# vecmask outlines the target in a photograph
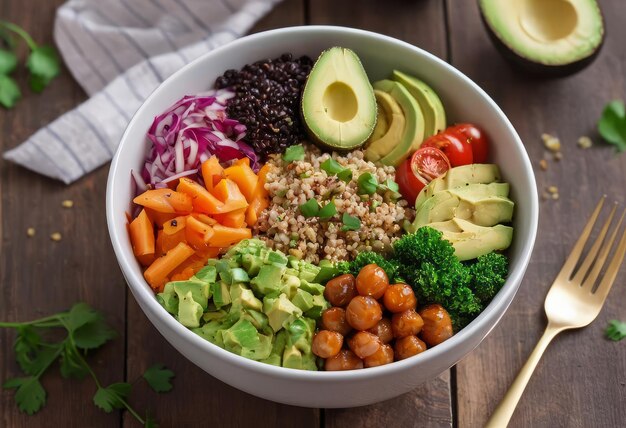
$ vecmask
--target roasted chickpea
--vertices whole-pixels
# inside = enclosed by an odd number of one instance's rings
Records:
[[[362,268],[356,278],[356,288],[359,294],[363,296],[370,296],[378,300],[384,295],[385,291],[389,285],[389,280],[384,270],[376,264],[368,264]]]
[[[383,301],[386,309],[394,313],[397,313],[405,311],[409,309],[415,309],[417,302],[417,300],[413,291],[409,285],[405,284],[395,284],[390,286],[389,286],[385,292]]]
[[[345,309],[338,307],[333,307],[324,311],[321,318],[322,322],[322,325],[324,329],[337,332],[345,336],[352,330],[346,319],[346,313]]]
[[[424,324],[422,328],[420,336],[430,347],[434,346],[452,337],[453,333],[451,318],[445,309],[440,304],[431,304],[421,309],[419,313],[423,320]]]
[[[346,309],[346,318],[350,326],[358,330],[366,330],[375,326],[382,318],[382,310],[380,305],[373,297],[367,296],[356,296],[351,300]]]
[[[341,349],[343,344],[343,336],[339,333],[327,330],[321,330],[313,337],[312,344],[312,353],[322,358],[328,358],[337,355]]]
[[[363,361],[355,355],[351,350],[343,349],[336,355],[332,357],[326,359],[324,367],[326,371],[352,370],[357,369],[363,369]]]
[[[418,354],[426,350],[427,348],[426,344],[420,339],[416,336],[408,336],[398,339],[396,339],[394,349],[395,359],[400,360],[405,359]]]
[[[391,323],[393,335],[396,338],[400,338],[418,334],[422,328],[424,322],[418,313],[413,308],[400,313],[393,314]]]
[[[365,358],[375,353],[380,348],[381,344],[379,338],[375,335],[371,333],[363,331],[358,332],[348,340],[348,345],[351,350],[360,358]]]
[[[345,307],[357,293],[355,285],[355,279],[353,275],[349,274],[344,274],[328,281],[325,287],[324,296],[331,305],[341,307]]]
[[[389,345],[384,344],[380,346],[379,350],[364,359],[364,367],[374,367],[391,363],[394,359],[394,353],[393,348]]]
[[[379,337],[381,343],[386,344],[390,342],[393,338],[392,326],[391,321],[387,318],[383,318],[373,327],[368,330],[369,332],[374,334]]]

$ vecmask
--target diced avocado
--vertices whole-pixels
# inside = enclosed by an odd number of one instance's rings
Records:
[[[301,289],[313,295],[320,295],[324,293],[325,287],[322,285],[316,282],[310,282],[306,280],[301,280],[300,283],[300,289]]]
[[[319,273],[321,268],[310,263],[305,262],[300,260],[299,269],[299,274],[298,276],[300,280],[305,280],[311,282],[315,282],[314,280]]]
[[[330,304],[326,301],[323,295],[313,295],[313,307],[307,311],[306,310],[305,316],[316,320],[320,318],[323,311],[330,308]]]
[[[501,177],[498,166],[494,164],[470,164],[450,169],[446,174],[433,180],[419,193],[415,203],[416,211],[428,199],[438,192],[444,190],[451,189],[473,184],[487,184],[500,181]]]
[[[291,299],[292,303],[299,308],[304,312],[308,311],[309,309],[313,308],[313,296],[309,293],[301,289],[298,289],[295,294],[295,296]]]
[[[250,254],[243,254],[241,262],[242,266],[247,272],[250,277],[253,277],[257,275],[260,269],[264,265],[263,259],[256,255]]]
[[[293,276],[298,277],[299,273],[299,271],[297,267],[295,268],[291,267],[287,267],[284,272],[284,275],[289,275]]]
[[[205,266],[192,277],[192,280],[194,277],[200,281],[206,282],[208,283],[212,283],[216,282],[217,272],[215,268],[215,266]]]
[[[241,290],[240,297],[241,301],[244,308],[251,309],[259,311],[262,311],[262,302],[254,294],[250,289],[244,288]]]
[[[202,317],[205,322],[209,322],[215,320],[221,320],[225,318],[227,314],[227,312],[223,310],[217,310],[219,311],[209,312],[205,312]]]
[[[270,353],[270,355],[268,358],[258,361],[268,364],[280,367],[282,362],[282,353],[281,355],[273,353]]]
[[[277,251],[269,251],[266,257],[266,264],[277,265],[275,266],[283,267],[287,266],[288,261],[287,257],[283,254]]]
[[[213,301],[217,309],[218,309],[231,303],[232,301],[230,295],[228,284],[222,281],[218,281],[220,282],[213,283],[212,286]]]
[[[175,293],[173,284],[174,283],[170,282],[165,285],[163,292],[157,294],[157,300],[169,313],[173,315],[177,315],[178,311],[179,299],[177,294]]]
[[[368,77],[357,55],[350,49],[339,47],[333,47],[321,53],[311,71],[302,92],[301,111],[304,124],[312,140],[333,150],[352,150],[362,145],[371,134],[375,126],[377,109],[373,91]]]
[[[221,270],[219,273],[220,279],[230,285],[231,284],[242,282],[249,282],[250,280],[248,274],[241,268],[237,267],[235,268],[231,268],[227,270]]]
[[[297,369],[303,369],[303,360],[301,351],[294,346],[286,348],[283,354],[283,367]]]
[[[269,325],[267,316],[261,312],[255,310],[249,309],[244,309],[241,313],[241,319],[246,319],[250,321],[254,325],[257,330],[261,332],[266,330]]]
[[[287,341],[288,346],[292,345],[299,349],[303,353],[311,353],[311,343],[314,333],[316,324],[314,320],[305,317],[301,317],[292,321],[292,322],[285,326],[288,336]]]
[[[319,272],[316,276],[313,281],[315,283],[319,283],[316,285],[324,284],[331,279],[337,276],[341,272],[335,266],[331,265],[329,266],[325,266],[321,267]],[[322,291],[323,294],[323,288]]]
[[[257,333],[258,341],[254,346],[250,347],[243,347],[240,355],[246,358],[259,361],[264,360],[270,357],[272,348],[272,340],[271,336],[265,335]]]
[[[251,280],[251,286],[257,295],[264,296],[269,294],[278,292],[282,286],[281,279],[285,268],[274,265],[265,265],[261,267],[258,275]]]
[[[316,371],[318,370],[317,361],[317,359],[315,355],[311,352],[307,353],[303,353],[302,358],[302,370]]]
[[[191,292],[194,300],[203,307],[203,311],[207,309],[209,294],[209,283],[195,280],[187,280],[185,281],[175,281],[171,283],[175,292],[178,296],[179,300],[185,295],[189,292]]]
[[[202,306],[194,300],[191,290],[181,297],[179,294],[179,307],[177,319],[183,325],[190,328],[195,327],[199,327],[200,323],[199,322],[203,312]]]
[[[272,349],[271,337],[259,334],[251,322],[245,319],[241,319],[228,329],[222,331],[222,336],[225,349],[229,351],[243,356],[250,359],[259,360],[269,357]]]
[[[402,139],[406,125],[406,118],[398,102],[389,93],[376,89],[374,91],[378,107],[378,120],[388,124],[386,131],[381,135],[372,133],[367,145],[365,155],[367,160],[375,162],[389,154]]]
[[[263,312],[268,316],[270,326],[276,332],[292,321],[302,315],[302,311],[291,302],[283,292],[278,298],[264,298]]]
[[[286,294],[289,299],[291,299],[294,297],[300,286],[301,281],[297,276],[285,274],[282,278],[282,285],[279,292]]]
[[[223,329],[229,327],[224,327],[220,321],[216,320],[212,320],[200,327],[201,328],[195,328],[191,330],[200,336],[205,339],[219,346],[223,347],[223,341],[221,333]],[[219,340],[217,337],[219,334]]]
[[[503,250],[509,247],[511,243],[513,234],[513,228],[502,225],[497,225],[489,227],[481,227],[463,219],[455,218],[452,220],[441,223],[432,223],[428,225],[443,232],[443,238],[451,242],[455,250],[455,254],[461,261],[473,259],[496,250]]]

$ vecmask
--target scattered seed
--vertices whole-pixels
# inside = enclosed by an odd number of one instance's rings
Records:
[[[556,186],[549,186],[548,188],[548,192],[552,194],[554,194],[558,193],[558,187]]]
[[[62,239],[62,235],[59,232],[55,232],[50,235],[51,240],[56,241],[54,242],[58,242]]]
[[[27,236],[30,237],[34,237],[36,232],[35,229],[36,228],[30,227],[27,230]]]
[[[559,194],[557,193],[553,193],[552,195],[552,199],[555,200],[559,199]]]
[[[563,158],[562,152],[555,152],[553,156],[554,158],[554,160],[559,161]]]
[[[583,149],[587,149],[591,147],[593,144],[592,140],[588,137],[586,136],[582,136],[578,139],[577,143],[579,147]]]
[[[556,137],[546,133],[544,133],[541,137],[543,141],[546,148],[552,152],[559,152],[561,148],[561,144],[559,138]]]
[[[539,163],[541,169],[544,170],[544,171],[548,169],[548,164],[546,160],[545,159],[541,159]]]
[[[543,192],[542,194],[542,198],[543,200],[547,200],[551,197],[550,196],[547,192]]]
[[[61,204],[63,208],[72,208],[74,204],[75,203],[71,200],[63,200]]]

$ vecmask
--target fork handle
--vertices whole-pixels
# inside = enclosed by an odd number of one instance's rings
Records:
[[[554,337],[564,329],[549,325],[540,339],[526,362],[520,371],[504,397],[495,410],[485,427],[488,428],[503,428],[507,426],[525,389],[525,388],[543,353]]]

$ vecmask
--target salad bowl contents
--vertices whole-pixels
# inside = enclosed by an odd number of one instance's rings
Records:
[[[535,219],[519,219],[520,213],[536,215],[536,197],[517,199],[528,190],[528,177],[510,171],[495,136],[502,136],[502,122],[484,121],[460,107],[432,73],[432,58],[421,59],[425,68],[378,57],[354,38],[365,37],[413,53],[413,49],[371,34],[332,28],[347,40],[344,46],[319,40],[303,52],[296,47],[269,56],[245,57],[241,64],[213,70],[213,78],[178,99],[151,109],[152,123],[143,137],[124,144],[148,145],[147,151],[132,149],[136,160],[125,172],[131,179],[126,239],[136,262],[130,283],[143,276],[142,296],[151,289],[150,316],[171,340],[184,354],[210,372],[251,393],[293,404],[335,406],[323,397],[308,400],[323,388],[324,371],[372,371],[368,380],[375,383],[384,367],[397,367],[397,377],[408,365],[421,364],[435,376],[471,349],[489,330],[488,324],[471,333],[494,305],[499,307],[490,320],[492,326],[511,300],[527,262],[528,236],[519,236],[517,224],[534,239]],[[286,391],[263,392],[239,376],[224,373],[231,363],[280,385],[297,377],[285,369],[299,369],[298,379],[307,379],[306,399],[293,397]],[[405,392],[386,381],[380,394],[361,394],[336,404],[340,406],[365,404]],[[202,363],[200,352],[182,343],[182,339],[217,356],[214,368]],[[434,364],[432,359],[447,352],[451,356]],[[528,167],[522,148],[518,165]],[[301,38],[308,32],[303,29],[294,32]],[[465,334],[471,341],[454,340]],[[145,120],[151,114],[138,112]]]

